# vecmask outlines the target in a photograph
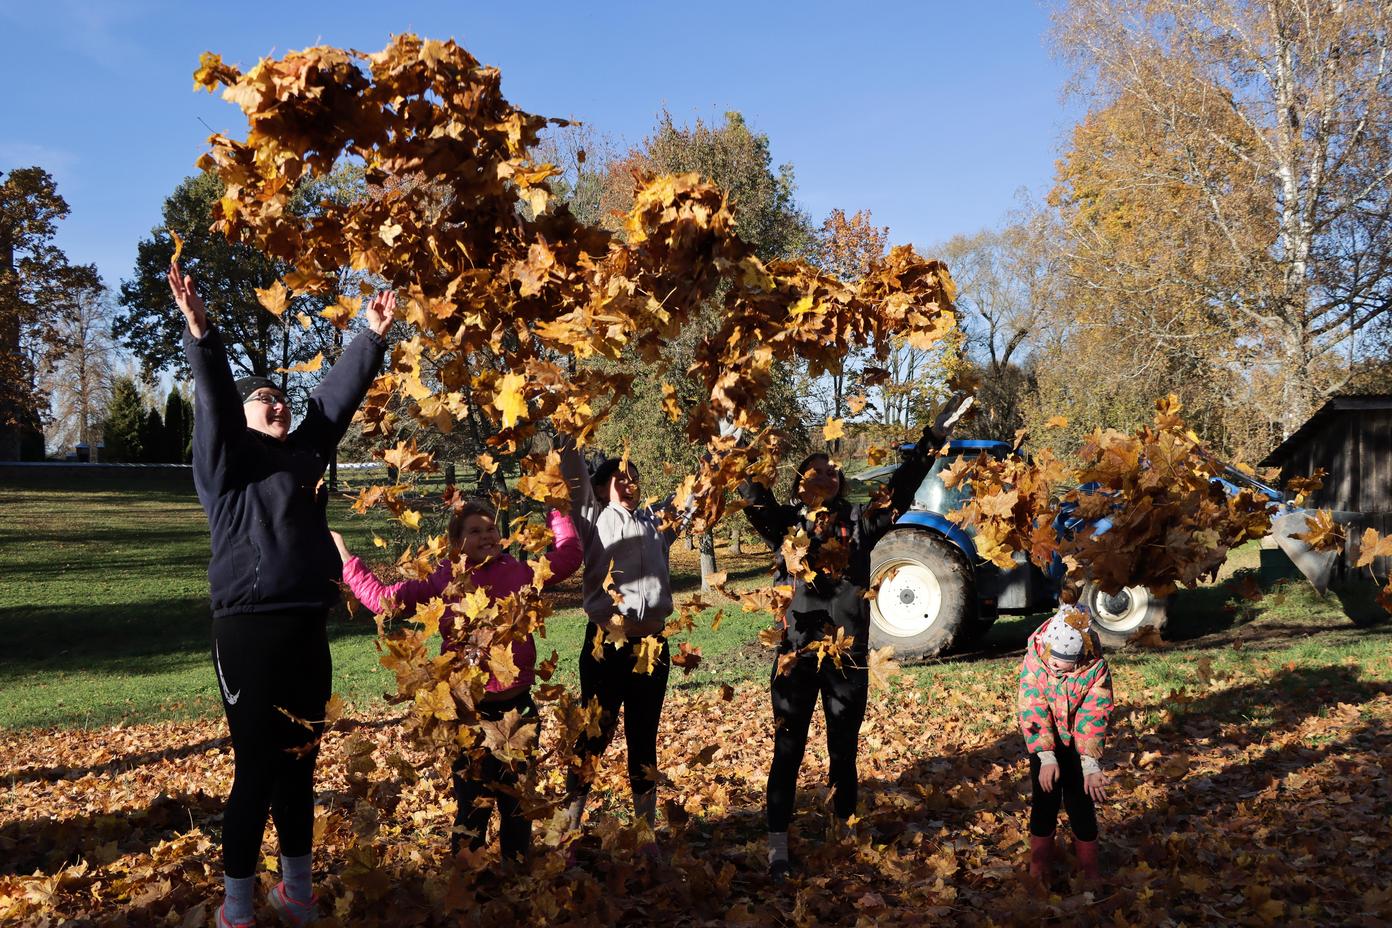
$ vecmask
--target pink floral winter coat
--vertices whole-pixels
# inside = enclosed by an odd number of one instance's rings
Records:
[[[1078,754],[1101,760],[1109,718],[1114,704],[1110,672],[1098,646],[1096,658],[1085,658],[1075,670],[1066,674],[1056,674],[1048,669],[1049,645],[1040,639],[1050,623],[1046,622],[1029,638],[1020,670],[1018,698],[1018,720],[1029,753],[1036,754],[1076,743]]]

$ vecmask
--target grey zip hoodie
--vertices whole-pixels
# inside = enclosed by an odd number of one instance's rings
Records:
[[[649,506],[632,513],[617,503],[604,504],[596,497],[582,455],[568,439],[558,443],[561,471],[570,486],[573,519],[584,550],[583,585],[583,607],[590,621],[603,626],[616,614],[629,624],[666,619],[673,611],[668,552],[677,532],[659,529],[659,515]],[[617,606],[605,587],[605,580],[612,567],[614,585],[622,600]]]

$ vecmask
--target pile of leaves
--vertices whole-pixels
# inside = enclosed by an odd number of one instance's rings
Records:
[[[764,858],[764,789],[773,733],[763,688],[676,690],[668,697],[659,743],[663,782],[659,860],[637,852],[644,835],[632,828],[621,737],[600,766],[587,835],[570,853],[540,843],[530,866],[522,871],[499,862],[495,842],[479,854],[450,859],[447,833],[452,817],[447,756],[421,749],[393,709],[343,721],[326,740],[320,766],[315,875],[333,925],[918,925],[937,918],[965,925],[1115,924],[1375,925],[1392,919],[1392,895],[1385,888],[1392,850],[1380,836],[1392,807],[1392,690],[1384,682],[1389,667],[1307,666],[1259,658],[1243,672],[1221,673],[1203,656],[1176,690],[1146,685],[1143,670],[1122,660],[1113,664],[1120,704],[1106,756],[1111,795],[1100,811],[1106,880],[1090,888],[1063,876],[1042,890],[1026,880],[1029,778],[1014,714],[1015,664],[1009,657],[954,676],[949,686],[909,682],[872,700],[861,741],[862,815],[848,835],[831,832],[820,718],[812,735],[791,839],[800,874],[781,889],[768,883]],[[224,724],[218,720],[89,731],[79,739],[65,731],[0,735],[7,789],[0,797],[0,921],[7,925],[206,926],[221,896],[220,811],[233,772]],[[538,775],[547,793],[559,796],[563,770],[544,763]],[[554,709],[546,709],[544,749],[559,729]],[[265,865],[274,867],[275,839],[268,835]],[[260,898],[277,877],[264,870]]]

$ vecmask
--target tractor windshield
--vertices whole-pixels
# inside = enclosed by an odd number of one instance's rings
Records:
[[[962,457],[962,453],[949,452],[935,460],[928,474],[920,485],[914,497],[913,508],[945,515],[958,509],[971,495],[970,490],[962,484],[949,490],[943,483],[940,473]],[[968,455],[975,458],[979,452],[974,450]]]

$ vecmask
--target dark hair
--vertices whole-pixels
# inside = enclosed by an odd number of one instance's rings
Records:
[[[448,540],[454,544],[463,531],[464,525],[468,518],[478,516],[486,517],[496,523],[496,510],[488,503],[482,500],[469,500],[453,512],[450,518],[447,531]]]
[[[606,458],[595,466],[590,478],[592,486],[597,493],[607,493],[609,483],[619,468],[622,458]],[[628,470],[636,479],[639,475],[638,469],[631,461],[627,461]]]
[[[815,452],[805,457],[798,465],[792,483],[790,496],[793,503],[797,504],[801,502],[801,489],[804,476],[814,460],[820,458],[832,463],[830,454],[823,452]],[[846,488],[846,480],[844,472],[839,466],[835,465],[839,480],[838,488],[833,496],[840,497],[844,495]]]

